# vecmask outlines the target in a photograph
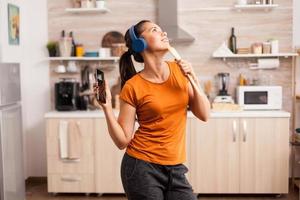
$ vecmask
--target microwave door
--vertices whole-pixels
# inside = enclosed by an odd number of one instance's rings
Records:
[[[253,91],[249,92],[245,92],[244,103],[246,105],[267,105],[268,103],[268,92],[264,91]]]
[[[265,110],[269,109],[269,93],[266,91],[245,91],[244,94],[244,109],[247,110]]]

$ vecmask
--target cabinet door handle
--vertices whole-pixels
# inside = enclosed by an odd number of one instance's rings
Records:
[[[71,182],[77,182],[81,181],[81,178],[79,177],[63,176],[61,178],[62,181]]]
[[[243,121],[243,142],[246,142],[247,138],[247,123],[244,119]]]
[[[233,120],[233,125],[232,123],[233,127],[233,142],[236,142],[237,128],[237,124],[236,120]]]

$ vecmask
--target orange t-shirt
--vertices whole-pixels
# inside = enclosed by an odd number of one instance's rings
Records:
[[[120,98],[136,108],[137,119],[139,124],[140,125],[133,138],[128,145],[126,152],[132,156],[142,160],[163,165],[174,165],[183,163],[186,159],[185,132],[186,128],[186,122],[188,99],[188,81],[177,64],[176,62],[167,62],[170,70],[170,74],[167,80],[162,83],[153,83],[143,78],[139,73],[135,75],[129,80],[125,84],[120,94]]]

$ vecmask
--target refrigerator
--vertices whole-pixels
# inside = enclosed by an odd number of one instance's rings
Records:
[[[25,182],[23,165],[23,151],[22,128],[21,98],[20,83],[20,69],[19,64],[0,64],[0,191],[1,193],[0,200],[25,200]]]

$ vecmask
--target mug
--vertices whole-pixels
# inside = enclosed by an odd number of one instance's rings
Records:
[[[67,71],[70,72],[77,72],[77,67],[75,61],[70,61],[68,62]]]

